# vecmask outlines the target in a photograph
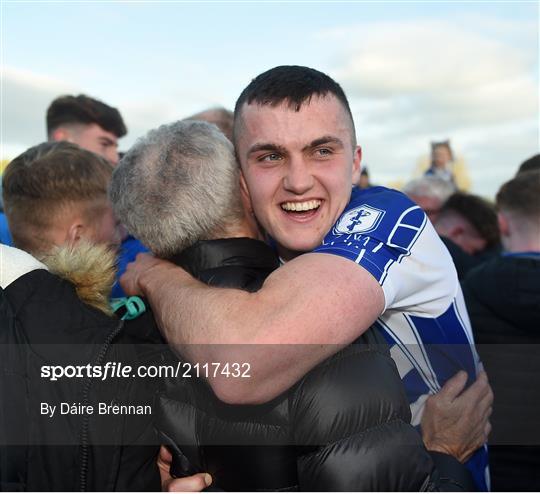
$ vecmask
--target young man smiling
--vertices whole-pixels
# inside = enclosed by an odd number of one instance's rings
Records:
[[[287,101],[278,106],[260,105],[245,105],[241,111],[242,115],[235,129],[237,154],[242,165],[243,178],[242,191],[249,196],[256,217],[274,239],[278,240],[277,249],[284,260],[290,260],[300,253],[311,251],[320,244],[323,237],[330,229],[346,206],[349,200],[352,181],[359,180],[361,151],[356,142],[352,118],[338,98],[313,95],[310,104],[302,106],[302,111],[290,111]]]
[[[241,190],[250,200],[255,215],[286,264],[269,277],[259,292],[247,294],[234,290],[208,288],[170,264],[143,256],[128,270],[123,281],[127,292],[143,292],[149,299],[167,340],[195,362],[251,361],[251,379],[237,380],[218,377],[209,381],[220,399],[234,403],[264,403],[290,387],[315,365],[354,340],[375,322],[388,339],[408,394],[414,425],[419,425],[424,411],[436,402],[430,396],[440,391],[449,402],[442,406],[468,418],[452,439],[423,435],[429,449],[450,453],[464,462],[486,440],[492,395],[484,374],[463,395],[457,394],[477,377],[477,359],[457,277],[449,255],[422,210],[400,193],[379,187],[362,192],[350,186],[359,179],[361,152],[356,143],[354,125],[347,99],[340,86],[323,73],[303,67],[287,66],[272,69],[255,78],[240,96],[235,109],[235,145],[242,172]],[[471,469],[480,488],[485,488],[484,475],[488,460],[481,449],[473,456]],[[455,343],[449,347],[428,348],[426,343]],[[207,343],[240,344],[235,347]],[[477,401],[467,400],[473,393]]]

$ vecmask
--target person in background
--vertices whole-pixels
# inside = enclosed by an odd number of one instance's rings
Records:
[[[432,223],[436,222],[439,212],[446,201],[456,190],[453,184],[441,178],[433,176],[424,176],[408,182],[401,191],[422,208]]]
[[[204,121],[215,124],[226,137],[232,142],[233,126],[234,117],[232,112],[222,107],[213,107],[185,118],[184,120],[193,120]]]
[[[6,212],[16,247],[0,246],[1,309],[2,329],[0,342],[14,345],[21,353],[26,348],[21,343],[37,345],[40,360],[55,366],[67,361],[84,365],[95,362],[98,357],[125,364],[136,358],[128,346],[115,344],[143,340],[127,331],[112,314],[110,295],[115,276],[115,251],[120,242],[118,227],[107,194],[113,170],[111,162],[74,144],[62,141],[43,143],[29,149],[11,161],[5,172],[3,193]],[[18,453],[3,447],[8,441],[0,441],[0,483],[3,490],[75,491],[84,488],[98,491],[157,490],[160,484],[157,457],[159,448],[153,431],[152,416],[131,419],[121,415],[101,421],[90,420],[88,428],[88,461],[80,460],[82,416],[65,415],[56,422],[40,416],[40,403],[79,402],[84,394],[80,379],[74,386],[66,379],[51,387],[36,375],[31,359],[24,352],[19,359],[8,353],[9,363],[0,374],[1,401],[10,400],[10,411],[0,419],[0,437],[14,437],[21,446]],[[124,404],[153,404],[153,389],[151,381],[130,379],[126,381],[98,380],[92,387],[100,401]],[[202,475],[176,481],[174,485],[181,490],[199,490],[207,485]],[[26,431],[28,422],[35,424],[26,436],[17,435],[17,431]],[[25,461],[23,452],[33,458],[32,462]],[[24,379],[23,386],[14,376]]]
[[[74,144],[66,142],[47,142],[30,148],[10,162],[3,176],[3,197],[6,216],[15,246],[30,253],[36,257],[42,257],[58,246],[66,245],[72,247],[84,240],[93,243],[105,243],[116,249],[120,244],[120,232],[107,195],[107,189],[111,179],[113,169],[111,163],[101,157]]]
[[[119,162],[118,140],[127,134],[127,128],[120,113],[117,109],[84,94],[76,95],[66,95],[56,98],[48,107],[46,117],[47,135],[49,141],[66,141],[74,143],[107,159],[115,167]],[[124,231],[122,243],[118,258],[118,278],[122,275],[128,263],[134,260],[137,254],[148,250],[140,241]],[[113,297],[120,297],[124,294],[119,284],[115,283],[113,290]]]
[[[441,237],[451,254],[457,269],[459,278],[463,279],[469,270],[500,252],[500,238],[496,212],[494,206],[486,200],[478,196],[462,192],[457,192],[450,196],[440,209],[437,219],[434,223],[435,229]]]
[[[440,177],[454,184],[460,190],[470,190],[470,180],[464,163],[460,163],[456,160],[449,140],[439,142],[431,142],[431,162],[429,167],[425,174]]]
[[[357,187],[361,189],[366,189],[374,186],[370,183],[370,178],[368,168],[365,166],[363,166],[360,173],[360,178],[356,185],[357,185]]]
[[[74,143],[105,158],[114,166],[118,163],[118,140],[127,134],[127,129],[120,113],[117,109],[86,95],[81,94],[77,96],[66,95],[55,98],[48,108],[46,115],[47,139],[52,142],[65,141]]]
[[[431,142],[431,149],[430,154],[420,159],[414,175],[417,176],[421,175],[436,176],[453,183],[458,190],[467,191],[471,189],[471,183],[466,165],[462,157],[456,156],[452,148],[449,140],[439,141]]]
[[[520,166],[516,174],[517,175],[518,174],[527,172],[532,171],[536,171],[540,170],[540,154],[537,154],[533,156],[524,161]]]
[[[540,377],[540,251],[540,170],[523,172],[502,185],[496,196],[496,205],[503,252],[470,271],[462,283],[463,290],[475,337],[482,360],[489,374],[496,397],[496,406],[492,417],[493,431],[490,449],[490,461],[493,491],[540,491],[540,429],[538,419],[540,415],[540,395],[538,385]]]
[[[82,148],[95,153],[104,158],[114,166],[118,163],[118,139],[126,135],[127,129],[118,110],[100,101],[85,95],[81,94],[77,96],[66,95],[56,98],[47,109],[46,122],[47,139],[51,142],[67,141],[78,145]],[[11,234],[4,218],[0,217],[0,240],[7,245],[12,245]],[[125,266],[129,261],[134,259],[137,253],[147,251],[142,246],[130,245],[128,250],[122,255],[127,258],[119,262]]]

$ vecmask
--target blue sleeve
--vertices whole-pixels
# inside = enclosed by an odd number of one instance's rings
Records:
[[[388,271],[394,263],[400,263],[403,258],[410,255],[411,250],[425,227],[427,220],[424,212],[402,193],[381,187],[363,190],[354,189],[349,204],[330,232],[326,236],[321,244],[314,252],[332,254],[347,258],[360,265],[373,275],[382,286],[385,282]]]
[[[149,252],[149,249],[144,246],[140,241],[129,235],[123,242],[117,259],[118,267],[116,281],[113,287],[112,294],[113,299],[125,296],[125,294],[118,281],[119,279],[126,270],[127,264],[134,261],[138,253],[144,253]]]
[[[4,213],[0,211],[0,243],[10,246],[12,246],[12,239],[9,230],[6,217]]]

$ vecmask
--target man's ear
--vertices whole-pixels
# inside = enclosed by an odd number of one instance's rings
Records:
[[[507,218],[505,214],[501,212],[500,211],[497,215],[498,224],[500,232],[501,237],[505,237],[509,236],[510,230],[510,226]]]
[[[454,225],[450,228],[448,237],[452,240],[457,239],[459,239],[460,236],[464,234],[465,230],[466,229],[462,226],[464,225],[457,224],[455,225]]]
[[[51,139],[53,141],[59,142],[60,141],[66,141],[71,142],[72,137],[70,133],[67,129],[63,127],[59,127],[52,132]]]
[[[77,245],[85,235],[85,227],[83,223],[78,219],[70,224],[67,231],[66,236],[66,243],[69,247],[73,247]]]
[[[360,146],[356,146],[353,152],[353,156],[352,179],[352,184],[354,185],[358,183],[360,179],[362,151]]]
[[[240,175],[240,193],[243,207],[247,214],[253,214],[253,210],[252,206],[251,199],[245,178],[242,169]]]

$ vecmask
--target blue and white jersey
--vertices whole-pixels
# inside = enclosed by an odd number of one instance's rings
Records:
[[[455,268],[450,255],[421,208],[400,192],[382,187],[374,187],[366,190],[353,189],[351,199],[344,212],[314,252],[338,255],[357,263],[373,275],[382,287],[385,299],[385,309],[375,324],[385,336],[405,387],[411,408],[413,425],[419,426],[427,397],[441,389],[445,382],[460,370],[468,372],[469,385],[475,380],[480,364],[474,345],[472,331]],[[487,448],[476,451],[467,464],[480,488],[487,491]]]

